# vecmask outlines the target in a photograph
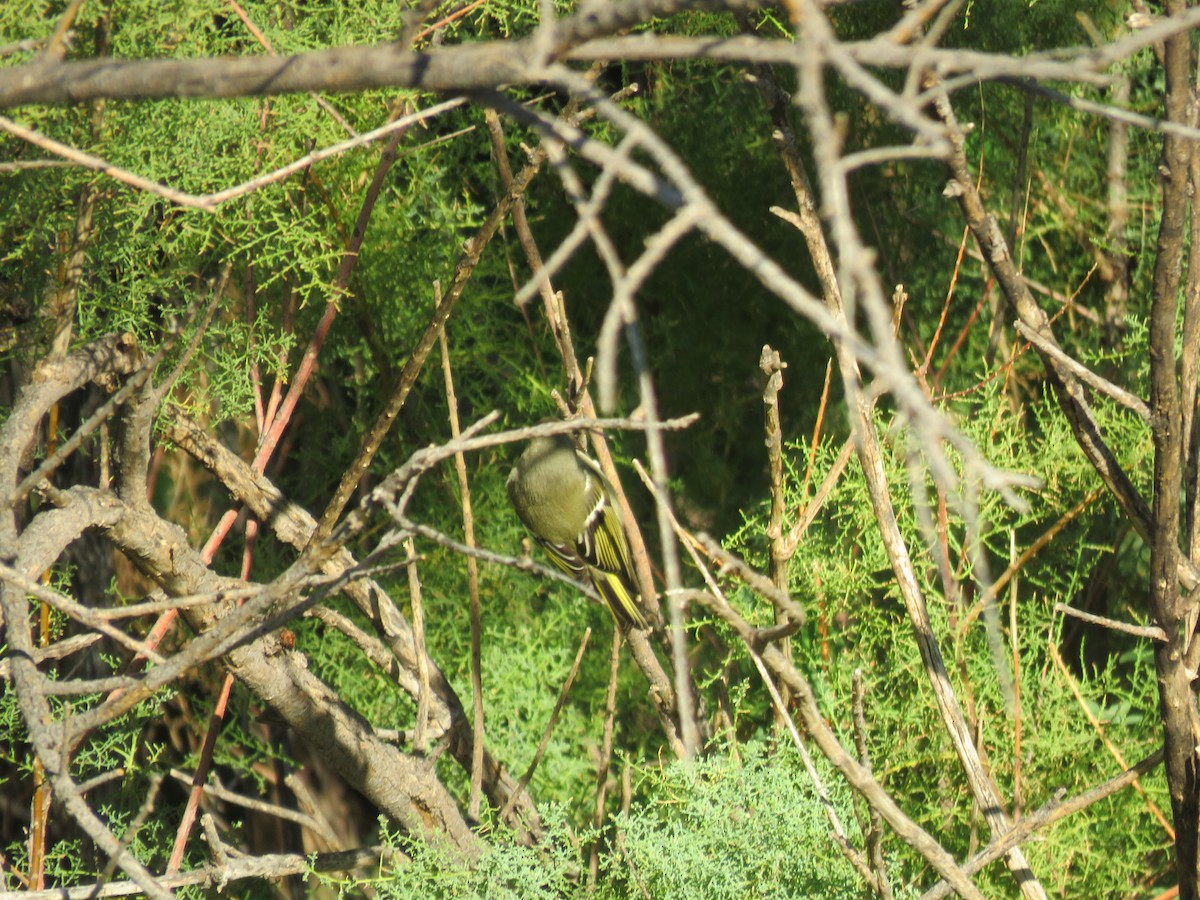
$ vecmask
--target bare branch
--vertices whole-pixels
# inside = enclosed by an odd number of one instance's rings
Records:
[[[1054,611],[1106,628],[1140,637],[1149,638],[1156,641],[1167,641],[1167,636],[1163,629],[1157,626],[1137,626],[1082,611],[1058,602],[1054,607]]]
[[[698,5],[690,0],[617,0],[589,6],[575,16],[555,20],[548,35],[542,33],[521,41],[501,41],[421,51],[396,42],[374,47],[345,47],[286,56],[264,56],[223,59],[65,62],[39,62],[0,70],[0,108],[49,103],[77,102],[99,98],[134,99],[264,96],[307,91],[336,92],[388,87],[408,87],[436,93],[463,92],[539,80],[545,55],[536,51],[545,46],[556,57],[574,45]],[[751,8],[759,4],[751,0],[708,0],[704,6]]]

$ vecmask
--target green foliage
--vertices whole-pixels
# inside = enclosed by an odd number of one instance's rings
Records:
[[[379,897],[396,899],[420,897],[441,900],[457,898],[555,898],[568,895],[580,864],[568,840],[568,824],[552,806],[545,809],[551,837],[537,850],[499,840],[488,845],[475,865],[467,866],[433,846],[414,847],[405,836],[395,831],[386,820],[379,820],[380,836],[385,847],[412,854],[412,858],[383,868],[378,875],[365,879],[337,879],[322,875],[321,882],[340,889],[339,896],[361,896],[365,889]]]
[[[478,864],[468,867],[431,847],[415,847],[380,821],[384,845],[410,853],[413,859],[386,867],[377,877],[340,883],[344,896],[369,888],[388,898],[544,898],[578,895],[587,876],[587,853],[578,840],[600,841],[598,882],[590,888],[595,898],[616,898],[647,894],[655,898],[727,898],[792,896],[841,898],[857,895],[859,884],[849,865],[830,841],[826,816],[812,784],[793,751],[771,751],[761,744],[743,746],[740,757],[715,757],[689,765],[679,763],[640,773],[649,792],[614,823],[610,833],[573,835],[573,820],[554,804],[543,809],[547,835],[536,850],[509,842],[502,834],[495,835]],[[834,805],[856,843],[849,797],[835,792]],[[329,885],[340,885],[337,879],[322,877]]]
[[[608,855],[603,867],[609,880],[597,896],[628,897],[647,889],[652,897],[716,900],[723,898],[793,896],[816,897],[849,897],[861,890],[861,883],[830,837],[830,826],[816,792],[794,750],[771,751],[757,742],[741,747],[742,761],[717,757],[690,766],[675,764],[660,772],[647,773],[647,797],[616,823],[615,850]],[[848,794],[840,788],[833,793],[833,802],[851,845],[861,846]],[[829,784],[830,768],[821,765],[823,783]]]
[[[993,605],[1004,656],[995,658],[987,636],[987,616],[976,609],[979,588],[963,597],[945,597],[935,566],[916,567],[954,688],[979,728],[993,776],[1005,797],[1020,793],[1028,810],[1044,804],[1059,787],[1073,794],[1095,784],[1097,772],[1119,773],[1087,715],[1088,710],[1103,723],[1103,734],[1132,760],[1150,754],[1157,745],[1157,693],[1151,649],[1145,642],[1089,630],[1087,639],[1071,638],[1054,604],[1076,604],[1106,558],[1137,569],[1121,582],[1125,590],[1144,591],[1146,574],[1138,548],[1111,545],[1112,512],[1103,498],[1075,513],[1054,540],[1024,563]],[[946,806],[946,796],[965,796],[967,789],[940,718],[882,545],[862,476],[852,463],[827,499],[790,564],[791,592],[810,612],[809,624],[792,644],[797,661],[813,680],[829,716],[847,744],[853,740],[848,719],[853,673],[861,669],[866,686],[872,760],[883,784],[906,799],[917,820],[963,854],[978,826],[968,805]],[[972,585],[975,569],[968,545],[979,542],[993,579],[1082,499],[1098,482],[1053,405],[1039,406],[1035,433],[1025,427],[1030,413],[1014,415],[1000,379],[988,379],[955,402],[956,423],[999,467],[1040,476],[1045,486],[1028,496],[1030,510],[1022,513],[986,494],[980,510],[983,534],[969,534],[952,513],[944,535],[951,568]],[[1164,835],[1139,796],[1123,793],[1056,826],[1030,852],[1036,870],[1055,872],[1066,892],[1090,894],[1124,883],[1132,891],[1145,866],[1134,860],[1160,856]],[[1148,442],[1131,414],[1107,405],[1095,410],[1127,472],[1150,470]],[[828,442],[819,448],[810,479],[804,478],[808,446],[793,445],[786,487],[787,509],[802,511],[841,448]],[[910,552],[927,546],[911,501],[902,443],[887,458],[891,494]],[[733,541],[736,548],[765,568],[765,511],[749,520]],[[1117,851],[1080,852],[1082,836],[1087,847],[1137,847],[1112,867],[1103,861]],[[757,597],[745,611],[752,622],[770,623],[771,610]],[[1159,775],[1142,782],[1161,808],[1170,807]],[[1003,687],[1015,679],[1020,683],[1021,707],[1016,710]],[[1129,351],[1136,356],[1144,332],[1132,330]],[[999,892],[1007,876],[997,873],[985,893]],[[759,709],[756,721],[764,728],[770,710]],[[1106,829],[1117,808],[1121,829]],[[1074,698],[1072,684],[1081,692],[1087,711]],[[1115,614],[1129,619],[1136,602]],[[917,879],[919,868],[902,871]]]
[[[256,443],[255,404],[292,376],[328,302],[339,310],[273,478],[293,501],[320,512],[428,322],[436,282],[448,287],[463,244],[488,214],[501,190],[478,108],[462,108],[404,136],[347,289],[335,296],[335,278],[380,153],[364,146],[201,214],[75,167],[0,175],[0,310],[22,311],[26,338],[5,353],[29,363],[42,346],[35,314],[61,279],[82,201],[96,198],[75,327],[77,341],[129,330],[152,352],[176,328],[183,332],[161,371],[173,368],[192,333],[187,312],[208,301],[225,263],[233,264],[229,290],[171,399],[249,459]],[[593,833],[596,771],[606,712],[611,616],[571,588],[497,566],[481,565],[482,665],[487,747],[513,774],[528,768],[587,627],[593,629],[577,678],[528,789],[546,822],[545,842],[531,850],[487,822],[482,860],[469,869],[380,825],[380,840],[413,856],[370,879],[326,880],[347,895],[446,897],[565,896],[582,890],[593,844],[601,857],[595,897],[854,896],[863,885],[833,846],[824,814],[791,748],[772,745],[773,710],[740,641],[696,640],[697,683],[709,712],[727,692],[733,727],[692,767],[650,764],[669,755],[641,675],[624,656],[618,678],[614,765],[634,769],[629,810]],[[1144,619],[1145,551],[1104,497],[1087,503],[1024,565],[994,603],[995,621],[973,609],[979,592],[947,598],[932,553],[916,567],[941,647],[1002,794],[1033,810],[1062,788],[1073,794],[1118,771],[1086,709],[1129,760],[1150,753],[1157,741],[1154,669],[1146,643],[1066,622],[1053,606],[1089,600],[1118,618]],[[885,281],[909,292],[900,334],[946,413],[998,466],[1041,478],[1023,513],[983,494],[977,534],[949,503],[940,542],[965,584],[994,578],[1086,497],[1096,483],[1031,356],[988,334],[996,289],[979,263],[957,264],[962,219],[942,195],[944,171],[924,161],[898,161],[852,173],[852,201]],[[693,237],[677,245],[637,297],[663,413],[703,412],[700,426],[669,442],[680,511],[765,569],[767,550],[759,351],[769,341],[785,360],[786,530],[835,461],[847,433],[836,372],[811,474],[808,445],[831,351],[825,339],[710,243]],[[1107,234],[1106,123],[1039,97],[1031,102],[1013,84],[978,86],[955,96],[985,195],[1049,310],[1074,299],[1058,330],[1064,346],[1106,377],[1141,393],[1149,376],[1143,287],[1152,257],[1157,136],[1131,132],[1130,205],[1141,214],[1121,235]],[[904,809],[962,859],[985,837],[938,714],[860,475],[851,462],[791,560],[789,588],[809,614],[791,649],[843,744],[852,746],[852,673],[861,669],[867,688],[868,743],[877,776]],[[261,100],[109,102],[97,127],[86,107],[20,109],[21,122],[154,180],[197,194],[227,188],[345,138],[348,132],[307,94]],[[817,283],[797,233],[766,210],[792,201],[758,92],[729,65],[674,61],[615,65],[601,80],[643,87],[627,104],[672,143],[711,196],[752,239],[814,290]],[[497,408],[515,426],[547,415],[562,381],[552,338],[533,303],[526,316],[512,305],[513,281],[527,277],[512,233],[490,246],[446,330],[463,422]],[[125,774],[90,797],[119,834],[131,825],[155,773],[196,764],[199,743],[175,740],[208,720],[222,672],[206,668],[81,744],[71,762],[80,781],[122,767]],[[1140,795],[1128,790],[1058,823],[1027,851],[1051,889],[1072,897],[1138,893],[1168,865],[1167,839]],[[117,4],[111,54],[125,58],[263,53],[224,1],[155,3]],[[278,53],[395,40],[402,25],[394,2],[242,5]],[[410,730],[416,705],[345,636],[311,619],[290,624],[312,670],[376,727]],[[470,697],[466,572],[460,556],[426,542],[417,546],[430,651],[466,703]],[[945,43],[1003,53],[1074,45],[1083,40],[1072,4],[1044,0],[971,16]],[[290,767],[296,754],[237,688],[215,755],[222,782],[265,797],[270,769]],[[441,370],[431,357],[372,471],[378,477],[421,446],[450,436]],[[504,497],[510,452],[494,449],[467,459],[479,544],[515,555],[524,536]],[[585,247],[559,277],[581,358],[593,352],[612,289],[598,257]],[[229,499],[193,471],[162,470],[154,502],[202,544]],[[1124,335],[1104,344],[1083,314],[1101,308],[1106,288],[1092,264],[1123,237],[1133,284]],[[537,2],[489,2],[445,28],[447,42],[527,35],[537,24]],[[606,230],[627,263],[667,217],[630,189],[617,186],[604,214]],[[851,149],[907,142],[909,136],[834,77],[829,92]],[[15,697],[7,681],[0,699],[0,777],[27,802],[32,765]],[[1151,445],[1136,417],[1097,401],[1103,430],[1138,486],[1149,494]],[[450,465],[425,476],[410,510],[453,536],[462,533],[459,485]],[[550,174],[535,182],[526,205],[544,251],[577,221],[560,185]],[[926,551],[901,434],[888,447],[887,480],[912,555]],[[358,132],[380,125],[394,106],[431,102],[416,92],[370,91],[326,98]],[[182,792],[164,787],[155,816],[136,831],[130,850],[150,865],[169,853]],[[66,831],[51,841],[48,876],[59,886],[90,881],[96,868],[82,839]],[[0,43],[46,36],[55,22],[45,3],[11,0],[0,7]],[[897,892],[918,891],[933,878],[923,861],[890,834],[884,840]],[[1149,50],[1126,61],[1132,108],[1154,115],[1161,91]],[[878,0],[833,14],[844,37],[872,34],[895,17],[895,4]],[[266,533],[255,546],[254,578],[265,581],[295,558]],[[820,771],[854,846],[862,845],[848,788],[823,765]],[[71,58],[94,57],[101,4],[83,4]],[[737,33],[733,19],[706,14],[670,20],[678,33]],[[731,599],[756,625],[773,621],[765,601],[735,590]],[[442,754],[437,774],[465,802],[468,775]],[[645,454],[639,437],[614,436],[619,463]],[[222,572],[238,571],[243,547],[230,541],[215,563]],[[1011,890],[996,865],[980,881],[988,896]],[[506,124],[513,166],[532,135]],[[1088,4],[1102,32],[1119,26],[1108,5]],[[1159,808],[1170,809],[1159,775],[1141,782]],[[404,571],[379,575],[398,598],[408,594]],[[28,864],[24,841],[3,848],[11,868]],[[0,156],[24,159],[33,151],[5,136]],[[763,33],[782,37],[787,22],[765,11]],[[622,410],[637,404],[632,378],[623,377]],[[76,713],[102,701],[92,695],[69,698]],[[881,432],[893,423],[886,398],[877,413]],[[1020,686],[1019,711],[1004,692],[1006,680]],[[635,507],[651,507],[627,476]],[[369,550],[380,523],[353,550]],[[346,603],[337,610],[368,626]]]
[[[177,820],[179,808],[158,791],[167,744],[155,729],[172,692],[165,691],[141,703],[107,728],[88,735],[75,750],[71,759],[71,775],[78,784],[98,780],[87,796],[95,812],[118,837],[128,841],[129,850],[148,864],[163,866],[170,851],[171,823]],[[33,759],[28,746],[28,732],[19,713],[16,695],[7,679],[0,697],[0,725],[6,737],[0,756],[0,769],[10,773],[14,766],[23,778],[12,785],[14,797],[23,795],[34,776]],[[47,883],[63,885],[95,881],[96,861],[91,843],[73,835],[51,842],[47,848],[45,867]],[[86,712],[104,700],[103,695],[69,697],[70,703],[60,700],[53,704],[62,719]],[[8,867],[17,872],[28,870],[28,844],[24,841],[11,841],[3,848]],[[148,797],[155,796],[158,815],[141,820],[134,832],[130,827]],[[110,675],[118,670],[117,661],[106,659]]]

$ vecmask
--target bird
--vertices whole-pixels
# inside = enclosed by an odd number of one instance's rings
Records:
[[[597,462],[578,450],[569,435],[561,434],[531,438],[518,458],[507,481],[507,494],[519,518],[559,568],[581,582],[589,581],[608,604],[621,631],[626,634],[630,628],[646,629],[647,621],[639,603],[639,594],[632,568],[627,537],[621,523],[612,486],[603,475]]]

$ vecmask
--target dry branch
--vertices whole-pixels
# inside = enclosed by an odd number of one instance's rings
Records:
[[[199,869],[159,878],[159,882],[166,890],[194,887],[219,892],[230,884],[249,879],[277,879],[310,871],[325,872],[349,871],[377,866],[381,859],[403,859],[396,851],[377,849],[361,849],[323,854],[268,854],[260,856],[226,856]],[[135,881],[83,885],[72,888],[58,888],[38,891],[0,891],[0,900],[90,900],[94,898],[122,897],[142,894],[143,888]]]
[[[214,439],[209,432],[185,416],[173,416],[171,439],[189,452],[224,483],[234,496],[268,524],[282,541],[299,550],[306,546],[316,526],[316,520],[300,507],[289,502],[267,478],[254,472],[245,462]],[[398,684],[415,699],[419,693],[417,650],[411,627],[383,587],[370,578],[360,577],[348,581],[342,588],[374,625],[399,665]],[[469,772],[475,751],[471,729],[460,727],[466,718],[461,701],[433,659],[427,660],[432,696],[431,716],[439,731],[451,734],[450,752]],[[516,784],[496,760],[484,751],[483,762],[483,788],[497,808],[506,805]],[[337,578],[359,568],[359,562],[344,548],[323,563],[323,572]],[[508,823],[520,834],[538,829],[536,810],[528,803],[516,806],[519,816]]]
[[[104,60],[60,63],[40,61],[0,71],[0,109],[29,104],[75,102],[99,98],[142,99],[261,96],[310,91],[341,92],[386,87],[408,87],[434,92],[462,92],[540,80],[539,72],[548,55],[557,56],[590,39],[613,34],[646,21],[700,5],[688,0],[620,0],[611,3],[591,4],[575,16],[555,20],[544,32],[521,41],[501,41],[419,51],[399,42],[373,47],[344,47],[293,55],[187,60]],[[751,8],[759,4],[745,0],[710,0],[704,6]]]
[[[802,232],[818,273],[829,314],[850,329],[846,295],[867,308],[881,357],[899,358],[899,348],[893,338],[890,311],[885,310],[880,285],[850,213],[845,175],[838,162],[839,149],[832,115],[823,92],[822,52],[833,42],[830,26],[814,8],[806,14],[801,44],[807,53],[798,73],[806,118],[814,139],[821,190],[832,221],[830,230],[840,255],[837,264],[820,218],[810,182],[794,142],[781,137],[778,144],[796,196]],[[982,759],[948,675],[913,561],[900,528],[889,489],[874,414],[874,402],[863,389],[860,357],[846,341],[834,340],[850,410],[859,462],[879,529],[941,718],[971,790],[995,834],[1003,834],[1011,825],[999,794]],[[913,429],[939,486],[950,494],[957,482],[937,465],[946,452],[939,444],[940,434],[924,434],[914,421]],[[1045,895],[1019,849],[1014,848],[1006,859],[1025,897],[1041,898]],[[778,87],[765,95],[779,130]],[[769,83],[774,80],[771,71],[762,70],[759,77]]]
[[[1200,727],[1193,684],[1200,645],[1194,638],[1200,584],[1194,339],[1200,330],[1196,240],[1189,270],[1181,379],[1176,380],[1175,318],[1190,190],[1200,176],[1196,114],[1189,104],[1189,31],[1200,25],[1200,12],[1172,1],[1170,15],[1102,47],[1017,58],[936,47],[958,10],[942,0],[911,4],[891,29],[865,41],[841,42],[818,0],[788,0],[798,41],[621,34],[629,28],[697,6],[747,11],[755,2],[640,0],[582,4],[577,15],[556,19],[548,2],[538,31],[527,39],[409,51],[407,42],[264,58],[62,62],[65,40],[80,4],[73,0],[41,59],[0,70],[0,107],[102,98],[227,97],[394,86],[466,95],[485,106],[504,190],[482,229],[473,237],[386,404],[319,521],[287,500],[261,471],[305,385],[340,297],[332,299],[280,416],[258,398],[259,426],[269,429],[253,468],[186,416],[173,416],[165,431],[298,553],[292,567],[268,584],[218,576],[185,535],[146,503],[152,426],[169,382],[148,384],[167,346],[147,365],[131,338],[112,336],[35,371],[0,431],[0,608],[9,648],[0,676],[11,680],[38,764],[43,765],[61,807],[130,881],[85,888],[100,897],[138,890],[160,897],[177,886],[299,871],[299,858],[238,863],[209,827],[215,863],[202,873],[159,879],[138,863],[92,810],[68,763],[82,738],[207,662],[218,660],[351,784],[406,828],[473,860],[482,844],[473,830],[481,789],[520,839],[532,841],[541,833],[535,806],[524,792],[580,664],[580,650],[528,773],[516,783],[483,746],[477,559],[542,572],[541,567],[474,546],[464,454],[537,434],[632,424],[627,420],[597,421],[554,276],[589,241],[612,279],[612,299],[597,341],[597,395],[603,408],[616,396],[620,336],[627,336],[639,387],[665,563],[673,671],[669,676],[644,634],[630,636],[668,745],[680,758],[696,754],[708,725],[694,701],[683,601],[694,597],[727,623],[759,669],[778,716],[803,752],[789,693],[811,738],[871,807],[867,853],[851,849],[834,815],[835,835],[867,884],[887,895],[879,821],[887,824],[947,880],[935,890],[979,896],[969,876],[1004,855],[1026,897],[1044,896],[1018,846],[1039,828],[1129,783],[1156,763],[1154,757],[1061,807],[1055,801],[1015,824],[1008,819],[946,670],[916,570],[925,562],[938,567],[948,599],[962,592],[945,547],[949,511],[965,522],[981,599],[963,618],[963,628],[1086,503],[1062,518],[989,584],[979,536],[978,489],[996,489],[1016,506],[1030,480],[994,468],[933,402],[925,377],[942,327],[914,375],[893,332],[901,311],[892,309],[852,213],[847,176],[862,166],[908,158],[942,158],[952,176],[950,189],[1027,338],[1038,352],[1081,447],[1151,550],[1152,625],[1133,632],[1155,640],[1166,734],[1166,766],[1176,821],[1181,895],[1200,895],[1200,792],[1193,764]],[[678,242],[696,234],[711,241],[835,343],[853,431],[832,471],[790,533],[786,534],[778,360],[767,355],[771,579],[707,541],[709,555],[773,606],[777,627],[756,630],[730,606],[709,572],[707,593],[685,591],[668,499],[657,395],[638,323],[637,293]],[[1165,40],[1169,114],[1161,120],[1064,94],[1054,100],[1164,135],[1164,210],[1155,269],[1150,404],[1086,369],[1060,349],[970,171],[950,100],[955,88],[989,79],[1019,79],[1025,91],[1051,94],[1029,78],[1106,87],[1112,63]],[[854,706],[858,759],[840,744],[822,716],[809,682],[785,652],[804,612],[789,592],[787,563],[854,448],[945,729],[992,833],[989,845],[963,865],[906,816],[869,769],[861,692]],[[449,367],[444,327],[485,247],[511,214],[530,272],[517,300],[541,294],[580,421],[483,436],[486,417],[451,442],[418,451],[346,517],[346,509],[437,340]],[[777,213],[800,228],[822,292],[812,293],[733,225],[666,142],[567,63],[685,58],[753,63],[799,211]],[[273,633],[279,624],[308,611],[340,630],[419,704],[415,738],[437,737],[473,779],[467,817],[428,761],[400,751],[307,669],[305,656]],[[378,567],[410,565],[418,621],[414,537],[435,541],[470,558],[474,721],[396,602],[369,575]],[[138,613],[175,605],[194,632],[172,653],[131,636],[130,618],[90,608],[35,581],[85,529],[97,530],[161,589]],[[915,447],[907,460],[921,525],[937,559],[910,555],[886,478],[875,398],[889,390]],[[216,194],[188,198],[2,118],[10,134],[142,189],[207,209],[407,124],[400,121]],[[1154,497],[1149,504],[1117,462],[1089,407],[1089,388],[1116,399],[1149,424],[1156,452]],[[112,386],[134,376],[47,464],[24,478],[42,416],[57,400],[90,381]],[[835,78],[913,135],[910,143],[845,153],[839,116],[827,105],[826,84]],[[407,508],[423,475],[452,457],[458,469],[468,536],[464,544],[408,517]],[[545,259],[524,212],[524,189],[546,159],[554,163],[579,222]],[[54,684],[38,667],[102,636],[157,663],[146,673]],[[113,416],[120,442],[116,488],[49,485],[51,470]],[[628,265],[601,217],[619,181],[661,204],[669,214]],[[44,599],[91,633],[37,648],[27,617],[28,596]],[[497,111],[528,125],[544,138],[523,171],[512,174]],[[613,734],[619,641],[615,637],[594,821],[602,827]],[[548,85],[572,96],[568,114],[556,117],[501,93],[505,85]],[[71,717],[55,716],[51,699],[99,687],[114,691],[107,701]],[[385,152],[337,283],[345,288],[390,157]],[[365,560],[344,549],[383,509],[394,525]],[[374,636],[316,604],[336,590],[349,597],[376,628]],[[814,192],[791,130],[797,107],[813,140]],[[655,593],[648,555],[622,494],[645,596]],[[611,145],[577,127],[589,115],[621,132]],[[793,101],[768,66],[794,69],[801,87]],[[1181,554],[1179,504],[1185,476],[1189,493]],[[615,473],[602,436],[594,442],[605,471]],[[589,180],[574,170],[580,159],[601,170]],[[1013,602],[1013,666],[1021,672]],[[932,503],[923,493],[930,474],[939,492]],[[33,490],[47,505],[23,509]],[[685,548],[694,553],[698,540],[680,532]],[[427,114],[469,101],[456,96]],[[879,72],[902,70],[903,86]]]

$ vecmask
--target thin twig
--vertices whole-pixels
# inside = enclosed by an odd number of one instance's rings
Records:
[[[449,287],[436,308],[406,362],[391,393],[372,426],[362,439],[360,447],[321,516],[312,540],[319,541],[329,535],[404,405],[441,331],[452,314],[486,248],[508,215],[512,206],[522,195],[539,172],[545,155],[536,158],[523,168],[519,176],[494,207],[483,224],[465,244]]]
[[[1048,641],[1048,649],[1052,660],[1075,698],[1080,709],[1091,725],[1112,757],[1123,770],[1131,769],[1121,751],[1114,745],[1105,732],[1103,726],[1082,694],[1074,678],[1063,661],[1053,638]],[[1141,785],[1140,781],[1135,778],[1131,783],[1143,798],[1149,810],[1163,828],[1170,840],[1175,841],[1175,830],[1162,811]]]
[[[157,882],[169,890],[192,887],[217,891],[218,886],[249,879],[272,880],[292,875],[302,875],[313,870],[321,872],[344,871],[375,867],[384,859],[404,860],[403,853],[385,848],[361,848],[354,850],[322,854],[270,854],[263,856],[229,857],[222,868],[210,863],[200,868],[179,874],[159,877]],[[144,889],[135,881],[122,881],[34,891],[0,891],[0,900],[89,900],[96,898],[125,897],[143,893]]]
[[[746,642],[746,649],[757,669],[771,697],[777,721],[783,725],[790,735],[832,828],[834,839],[845,857],[870,886],[875,887],[875,878],[859,852],[850,845],[838,813],[827,793],[822,780],[784,702],[783,696],[769,673],[755,644],[762,641]],[[728,608],[728,604],[714,576],[699,555],[699,542],[691,538],[672,513],[669,523],[677,539],[686,549],[713,596]],[[771,646],[772,651],[778,654],[791,666],[791,656],[783,653],[776,646]],[[701,599],[708,595],[699,591],[686,591],[687,596],[697,596]],[[682,610],[685,598],[682,594],[675,601]]]
[[[996,580],[985,588],[980,597],[961,618],[955,634],[956,640],[960,641],[976,618],[980,615],[985,606],[991,603],[1008,582],[1013,578],[1072,521],[1076,518],[1090,505],[1106,492],[1104,486],[1094,489],[1060,517],[1036,539],[1027,546]]]
[[[0,116],[0,129],[75,164],[100,173],[137,189],[163,198],[181,206],[214,213],[222,203],[282,180],[323,160],[406,129],[413,124],[433,117],[467,102],[465,98],[454,98],[401,118],[342,142],[310,153],[282,167],[238,185],[205,195],[197,195],[175,189],[109,163],[104,159],[72,148],[6,117]]]
[[[814,475],[816,457],[820,444],[825,416],[827,412],[833,371],[833,359],[828,359],[826,365],[821,394],[809,444],[809,451],[805,466],[804,479],[798,492],[800,510],[806,513],[810,505],[819,505],[816,497],[811,504],[808,501],[808,491]],[[789,559],[794,553],[798,538],[792,537],[798,523],[789,534],[783,549]]]
[[[1013,794],[1014,814],[1019,820],[1024,804],[1022,773],[1023,769],[1022,737],[1023,717],[1021,686],[1022,682],[1021,647],[1019,635],[1018,596],[1018,580],[1015,576],[1011,582],[1009,602],[1009,631],[1008,638],[1011,645],[1011,653],[1013,672],[1013,744],[1012,748],[1013,770]],[[1016,556],[1016,536],[1015,529],[1009,529],[1010,547],[1010,561]]]
[[[168,187],[113,165],[103,159],[72,148],[6,117],[0,116],[0,129],[16,137],[70,162],[100,173],[137,189],[163,198],[181,206],[199,209],[208,212],[214,212],[217,206],[210,200]]]
[[[1017,331],[1036,348],[1060,363],[1092,388],[1116,401],[1139,416],[1145,423],[1150,421],[1150,407],[1139,397],[1114,384],[1081,364],[1036,330],[1019,320],[1015,326]]]
[[[104,635],[135,654],[143,654],[156,663],[165,662],[164,658],[143,641],[139,640],[112,626],[90,608],[71,597],[51,588],[7,565],[0,563],[0,581],[6,581],[94,631]]]
[[[419,690],[418,694],[414,742],[416,754],[423,755],[427,752],[427,733],[430,710],[430,679],[425,639],[425,621],[422,588],[417,569],[415,547],[411,537],[407,537],[404,542],[408,562],[406,566],[412,610],[412,626],[416,650]]]
[[[36,647],[34,653],[34,661],[38,664],[46,660],[60,660],[89,647],[102,639],[102,635],[94,633],[73,636],[54,643]],[[6,680],[10,678],[11,661],[7,658],[1,658],[0,663],[0,680]]]
[[[805,622],[805,614],[803,608],[788,595],[778,591],[772,581],[755,570],[709,535],[700,532],[689,539],[702,548],[708,556],[720,565],[720,574],[733,576],[764,597],[777,608],[782,610],[794,622]]]
[[[193,774],[185,807],[177,826],[175,840],[166,868],[167,874],[173,874],[180,869],[198,809],[204,785],[212,768],[217,740],[223,726],[234,679],[232,673],[226,671],[212,711],[208,718],[196,768]]]
[[[474,819],[479,818],[485,732],[483,699],[481,654],[482,616],[477,558],[468,554],[466,560],[470,609],[470,671],[472,690],[472,713],[473,747],[468,808],[468,815]],[[452,439],[458,439],[461,434],[457,397],[455,391],[446,328],[439,332],[439,343]],[[464,454],[460,452],[454,455],[454,464],[459,485],[465,544],[469,547],[476,547],[470,487]],[[435,300],[440,303],[440,284],[434,283]]]
[[[267,37],[255,24],[243,7],[235,0],[225,0],[228,4],[261,46],[272,56],[278,56],[277,52]],[[357,136],[357,132],[333,105],[316,91],[310,91],[309,95],[318,106],[322,109],[340,126],[352,137]]]
[[[783,520],[786,504],[784,489],[783,438],[779,407],[779,393],[783,386],[783,371],[787,366],[779,352],[764,344],[758,364],[766,380],[762,396],[765,419],[764,425],[769,481],[770,510],[766,533],[770,546],[770,577],[777,590],[786,596],[789,592],[788,561],[787,547],[783,531]],[[776,713],[777,721],[782,725],[790,699],[784,686]],[[774,613],[776,627],[788,624],[788,617],[776,606]],[[779,644],[786,657],[791,658],[792,652],[791,641],[785,639]]]
[[[606,696],[604,729],[597,773],[596,798],[593,820],[593,827],[598,832],[603,828],[605,817],[605,806],[612,754],[621,643],[621,637],[618,629],[613,629],[608,686]],[[589,885],[594,887],[598,875],[600,848],[600,841],[596,840],[592,845],[589,855]]]
[[[1086,808],[1137,782],[1140,777],[1148,773],[1161,764],[1164,752],[1159,749],[1107,781],[1066,801],[1062,800],[1066,789],[1061,789],[1044,805],[1015,823],[1012,829],[994,840],[971,857],[962,867],[968,875],[974,874],[1001,857],[1011,848],[1027,840],[1037,832],[1062,819]],[[943,881],[921,896],[920,900],[941,900],[953,893],[953,888]]]
[[[199,785],[202,792],[216,799],[277,818],[296,823],[316,834],[322,834],[323,830],[320,825],[313,817],[282,806],[252,797],[245,796],[222,786],[220,783],[206,783]],[[170,774],[172,778],[190,787],[195,783],[195,773],[190,775],[186,772],[172,768]]]
[[[153,772],[150,777],[150,783],[140,806],[138,810],[122,834],[120,840],[120,846],[124,851],[134,843],[138,832],[153,813],[159,794],[162,782],[162,774]],[[112,855],[98,877],[98,885],[102,886],[108,882],[118,865],[117,855]]]
[[[819,710],[811,684],[774,646],[766,645],[762,653],[763,662],[781,679],[789,683],[797,702],[797,706],[808,733],[824,755],[882,816],[899,836],[919,853],[944,877],[954,882],[954,887],[963,897],[982,898],[982,894],[974,886],[941,844],[908,817],[869,772],[842,747]],[[707,592],[693,591],[689,597],[702,603],[728,624],[747,647],[757,643],[756,630],[721,597]]]
[[[1166,633],[1159,626],[1140,626],[1127,623],[1079,610],[1064,603],[1056,603],[1052,610],[1068,616],[1115,631],[1163,642],[1168,640]]]
[[[843,855],[873,891],[882,892],[875,876],[863,857],[849,842],[837,811],[828,795],[822,780],[792,718],[783,704],[783,698],[760,656],[753,647],[747,645],[747,650],[769,693],[776,713],[776,720],[784,723],[817,795],[818,799],[832,826],[832,835]]]
[[[789,557],[793,556],[805,534],[814,521],[843,474],[854,449],[853,438],[846,438],[836,458],[811,499],[804,506],[786,537],[784,543],[784,551]],[[810,453],[810,470],[812,463],[812,457]],[[815,443],[812,449],[815,451]]]
[[[891,900],[893,894],[887,872],[887,866],[883,851],[883,821],[878,809],[867,803],[867,827],[863,829],[865,849],[874,877],[874,886],[883,900]],[[852,674],[852,710],[856,747],[860,762],[867,771],[873,771],[868,745],[868,734],[864,708],[865,690],[861,668],[855,668]]]

